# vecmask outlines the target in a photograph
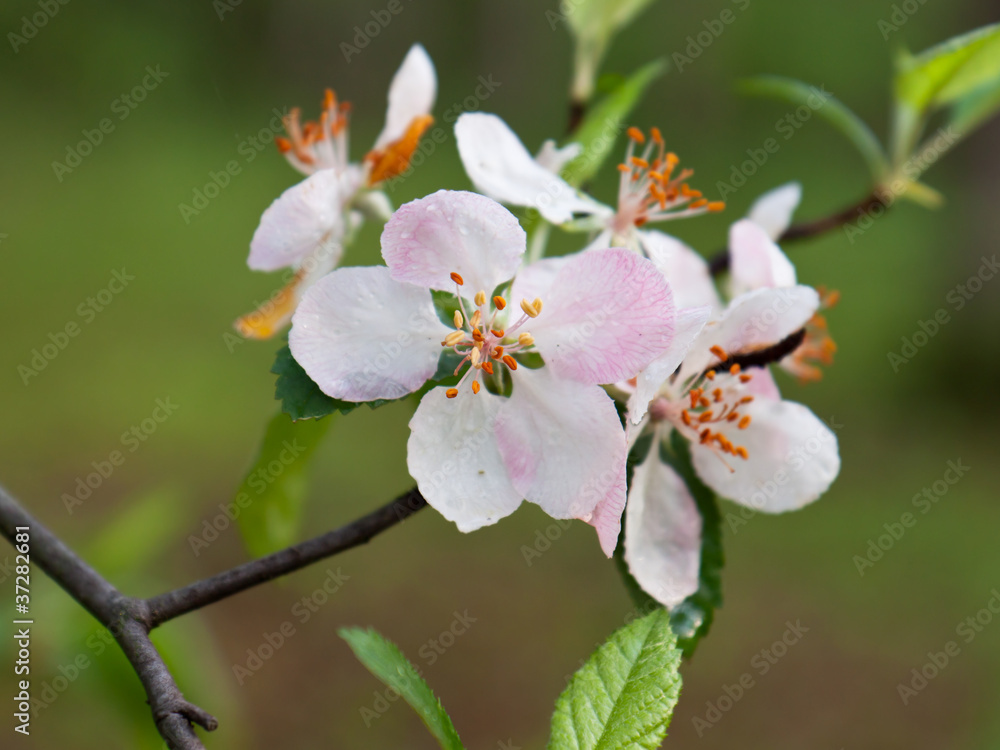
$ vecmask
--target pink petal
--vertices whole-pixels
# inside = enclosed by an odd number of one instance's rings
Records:
[[[584,383],[599,384],[627,380],[665,352],[670,345],[674,335],[674,306],[669,285],[652,263],[625,249],[591,250],[576,256],[561,268],[552,284],[548,297],[543,297],[543,310],[540,316],[526,324],[535,339],[538,351],[557,375]]]
[[[464,280],[463,294],[471,298],[480,289],[490,294],[499,284],[512,278],[517,271],[526,248],[526,237],[515,217],[498,203],[484,196],[468,192],[442,190],[431,195],[408,203],[399,208],[385,226],[381,239],[383,256],[394,279],[438,290],[455,291],[455,284],[450,273],[457,272]]]

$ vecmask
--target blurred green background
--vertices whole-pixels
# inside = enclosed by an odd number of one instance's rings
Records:
[[[4,147],[0,225],[4,351],[0,481],[125,592],[147,596],[229,567],[247,558],[233,526],[195,556],[189,542],[234,494],[275,405],[270,368],[277,342],[231,344],[230,322],[276,289],[278,279],[246,269],[247,245],[263,209],[298,178],[271,145],[259,152],[247,144],[280,108],[299,104],[314,117],[325,85],[353,103],[353,155],[361,157],[381,126],[387,81],[414,40],[427,46],[441,77],[436,113],[449,138],[392,194],[397,205],[442,187],[468,188],[443,113],[473,93],[482,75],[501,83],[481,106],[504,117],[532,149],[564,131],[571,45],[566,29],[545,16],[557,3],[403,0],[402,11],[347,63],[340,49],[386,2],[181,2],[158,4],[79,0],[63,6],[16,53],[9,39],[0,55],[0,133]],[[1000,579],[997,439],[1000,281],[991,281],[958,313],[945,296],[999,249],[1000,126],[994,121],[961,145],[925,178],[950,199],[937,213],[902,204],[851,245],[841,232],[789,248],[803,282],[840,289],[843,300],[829,317],[839,348],[836,364],[816,386],[782,381],[786,395],[837,421],[844,469],[831,492],[803,513],[754,519],[726,535],[725,604],[710,635],[684,669],[685,684],[666,748],[979,748],[999,746],[1000,624],[989,624],[967,645],[955,635],[958,622],[985,607]],[[527,566],[522,549],[558,527],[531,505],[469,537],[429,510],[352,552],[167,625],[155,632],[186,694],[221,719],[208,748],[432,748],[432,741],[409,709],[395,702],[367,727],[361,709],[374,709],[384,688],[358,664],[334,631],[344,624],[372,625],[401,645],[438,692],[469,748],[542,747],[553,702],[582,658],[623,621],[632,606],[588,526],[574,524]],[[891,2],[682,1],[657,3],[612,46],[604,70],[627,73],[653,57],[679,52],[725,8],[746,7],[698,59],[656,82],[632,123],[659,126],[707,194],[769,136],[788,106],[738,98],[732,84],[743,75],[776,72],[824,85],[884,133],[891,54],[898,43],[917,49],[997,19],[993,1],[928,1],[885,41],[877,23],[894,13]],[[30,740],[14,735],[9,710],[0,722],[2,747],[149,748],[160,746],[137,680],[97,626],[35,569],[33,685],[56,700],[34,719]],[[359,410],[334,425],[315,462],[303,537],[359,517],[408,487],[404,446],[411,403]],[[863,196],[867,176],[860,158],[824,123],[813,118],[730,199],[726,213],[668,227],[708,254],[723,244],[727,228],[759,193],[795,178],[805,185],[799,219],[824,215]],[[873,566],[859,576],[854,559],[958,458],[972,469]],[[167,397],[178,407],[72,515],[60,500]],[[960,640],[961,654],[905,706],[896,688],[949,640]],[[942,306],[953,318],[896,374],[886,358]],[[82,330],[27,386],[17,369],[71,320]],[[51,165],[107,116],[115,129],[60,182]],[[242,171],[188,223],[178,208],[233,158]],[[288,620],[297,632],[241,684],[232,671]],[[693,723],[748,671],[756,684],[700,737]],[[798,619],[809,632],[765,674],[752,661]],[[123,269],[135,279],[89,322],[76,311]],[[147,65],[168,74],[124,120],[114,101],[142,81]],[[304,623],[298,603],[338,572],[350,579]],[[18,33],[40,3],[16,0],[0,9],[0,31]],[[346,262],[377,263],[379,228],[368,225]],[[431,643],[465,611],[476,621],[440,655]],[[0,647],[0,687],[14,692],[9,638]],[[609,163],[593,190],[610,199],[616,174]],[[13,597],[13,581],[4,579],[0,598]]]

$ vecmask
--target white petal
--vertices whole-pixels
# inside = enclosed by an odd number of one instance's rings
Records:
[[[617,493],[620,497],[619,507],[623,507],[625,490],[623,469],[626,457],[626,437],[612,400],[600,387],[555,378],[546,367],[536,370],[522,368],[515,372],[513,393],[502,408],[497,421],[497,440],[514,487],[528,500],[538,504],[553,518],[587,518],[599,504]]]
[[[449,274],[456,272],[464,279],[464,292],[470,298],[483,289],[488,295],[501,283],[511,279],[517,271],[526,249],[526,235],[513,214],[496,202],[484,196],[469,192],[441,190],[428,196],[410,202],[400,207],[386,224],[381,237],[382,253],[394,279],[446,291],[455,291],[455,283]]]
[[[438,320],[428,289],[394,281],[385,267],[340,268],[322,279],[306,292],[292,320],[289,344],[294,357],[325,394],[332,397],[353,402],[399,398],[420,388],[436,371],[443,339],[451,330]]]
[[[654,440],[650,454],[634,470],[625,513],[625,559],[632,575],[645,591],[667,607],[676,606],[698,589],[700,568],[702,519],[694,499],[682,478],[659,459],[659,440]]]
[[[790,227],[792,216],[801,201],[802,188],[798,182],[791,182],[770,191],[759,197],[750,208],[747,218],[762,227],[771,239],[776,241]]]
[[[758,398],[741,410],[753,418],[747,429],[730,431],[727,436],[734,444],[746,447],[749,456],[746,460],[730,456],[725,457],[732,471],[709,449],[696,443],[691,446],[693,465],[704,482],[721,496],[749,507],[769,513],[780,513],[800,508],[817,499],[830,485],[839,473],[840,463],[837,440],[833,432],[806,407],[798,403]]]
[[[575,212],[587,214],[609,210],[579,193],[566,182],[536,162],[512,130],[496,115],[481,113],[466,113],[459,117],[454,128],[460,156],[468,176],[479,191],[499,201],[516,206],[535,207],[549,222],[561,224],[572,219]]]
[[[266,209],[251,242],[248,264],[252,270],[269,271],[297,265],[313,252],[320,243],[330,239],[339,240],[342,234],[344,202],[347,197],[342,189],[339,176],[335,170],[321,170],[288,189]]]
[[[522,503],[522,495],[512,486],[498,448],[494,427],[498,412],[506,400],[484,391],[474,395],[470,388],[462,388],[456,398],[448,399],[442,386],[426,393],[409,424],[411,432],[407,446],[407,466],[427,502],[449,520],[455,522],[461,531],[469,532],[493,523],[513,512]]]
[[[434,65],[424,48],[416,43],[410,49],[393,78],[388,91],[388,106],[385,124],[372,149],[379,150],[402,137],[414,118],[429,114],[434,106],[437,90],[437,81]]]
[[[544,142],[535,159],[538,164],[551,173],[558,175],[566,164],[578,156],[583,150],[583,144],[572,142],[561,148],[557,146],[555,140],[549,139]]]
[[[680,308],[708,306],[715,310],[721,309],[721,303],[706,262],[702,256],[679,240],[656,230],[639,230],[637,234],[639,242],[646,255],[665,276],[673,291],[675,304]]]
[[[769,287],[788,287],[796,284],[796,272],[794,266],[781,249],[775,244],[761,227],[747,218],[732,225],[729,238],[730,270],[730,285],[731,293],[734,297],[754,289]]]
[[[800,285],[786,288],[767,288],[751,291],[732,301],[720,321],[706,326],[692,347],[690,356],[685,360],[681,375],[685,378],[708,367],[717,360],[710,352],[711,346],[720,346],[729,354],[744,353],[774,345],[803,327],[818,309],[819,297],[815,290],[810,287]]]
[[[679,309],[675,319],[675,329],[674,338],[668,350],[639,374],[636,379],[636,386],[628,402],[629,421],[633,424],[638,424],[645,415],[650,402],[684,360],[694,342],[711,316],[711,308],[707,307]]]

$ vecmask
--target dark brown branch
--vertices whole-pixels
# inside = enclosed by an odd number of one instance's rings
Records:
[[[805,338],[806,332],[804,328],[791,334],[774,345],[749,352],[732,354],[725,360],[709,367],[706,371],[724,372],[729,370],[735,365],[739,365],[740,369],[755,367],[760,368],[778,362],[793,352],[801,345]]]
[[[317,537],[187,586],[149,599],[150,626],[155,627],[164,622],[307,566],[317,561],[362,544],[426,506],[426,502],[415,487],[381,508],[347,525]]]
[[[29,527],[30,559],[42,569],[112,633],[142,682],[158,729],[172,750],[205,750],[193,728],[192,722],[213,731],[218,724],[211,715],[185,700],[160,655],[149,639],[144,619],[146,612],[144,602],[126,597],[91,568],[24,509],[0,487],[0,533],[14,545],[17,527]]]
[[[572,135],[578,128],[582,122],[586,113],[588,103],[579,101],[574,99],[570,101],[567,126],[567,135]]]
[[[810,222],[805,222],[791,226],[779,237],[778,242],[789,242],[817,236],[838,228],[852,221],[876,207],[885,205],[880,198],[873,194],[860,201],[836,213]],[[714,255],[709,261],[709,268],[712,275],[718,275],[729,269],[729,253],[727,247]]]
[[[146,600],[126,597],[89,566],[0,487],[0,533],[14,545],[18,525],[30,528],[30,558],[112,633],[143,685],[158,730],[171,750],[205,750],[192,725],[197,725],[211,731],[217,728],[217,720],[200,708],[186,701],[148,635],[151,630],[164,622],[362,544],[426,506],[426,501],[415,488],[379,509],[341,528],[177,590]]]

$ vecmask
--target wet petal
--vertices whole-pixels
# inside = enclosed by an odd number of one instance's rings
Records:
[[[457,271],[466,283],[463,292],[472,297],[479,289],[490,293],[502,282],[509,280],[517,271],[526,248],[526,237],[515,217],[497,202],[471,192],[443,190],[401,206],[386,225],[382,235],[382,253],[394,279],[439,290],[454,291],[456,285],[449,274]]]
[[[575,212],[587,214],[610,211],[605,207],[580,194],[566,182],[535,161],[514,132],[497,115],[482,113],[466,113],[459,117],[454,128],[460,156],[466,171],[477,190],[497,200],[511,205],[535,207],[549,222],[561,224],[571,220]]]
[[[498,448],[495,427],[498,413],[506,400],[483,391],[476,395],[468,388],[461,389],[457,397],[450,399],[445,396],[446,388],[438,387],[425,394],[409,425],[411,432],[407,446],[407,467],[428,503],[465,533],[492,524],[516,510],[522,501],[522,494],[513,488]]]
[[[293,356],[324,393],[334,398],[355,402],[399,398],[420,388],[436,371],[443,339],[451,330],[438,319],[428,289],[394,281],[385,267],[356,267],[338,269],[317,282],[305,295],[294,316],[289,342]]]
[[[659,440],[654,440],[650,454],[634,469],[625,515],[625,558],[631,574],[645,591],[666,607],[676,606],[698,589],[700,568],[702,519],[694,499],[682,478],[659,459]]]
[[[390,84],[388,95],[388,106],[384,128],[376,140],[372,150],[380,150],[404,137],[414,121],[418,118],[429,115],[434,106],[437,90],[437,82],[435,68],[425,49],[418,43],[411,47]]]
[[[625,494],[624,471],[626,455],[626,437],[612,400],[600,387],[559,379],[544,367],[537,370],[519,369],[514,376],[513,394],[502,407],[496,425],[497,441],[513,485],[526,499],[539,505],[553,518],[587,518],[602,501],[622,509]]]
[[[670,288],[663,276],[650,262],[625,249],[590,250],[575,256],[561,268],[552,284],[541,315],[526,325],[535,338],[537,349],[557,375],[586,383],[611,383],[629,379],[665,352],[673,340],[675,311]]]
[[[806,407],[797,403],[759,398],[740,410],[753,418],[747,429],[734,431],[728,435],[732,442],[747,448],[748,460],[727,456],[732,472],[714,452],[702,445],[692,443],[692,462],[701,479],[719,495],[746,506],[769,513],[780,513],[800,508],[812,502],[825,492],[839,473],[840,463],[837,439],[833,432]]]

